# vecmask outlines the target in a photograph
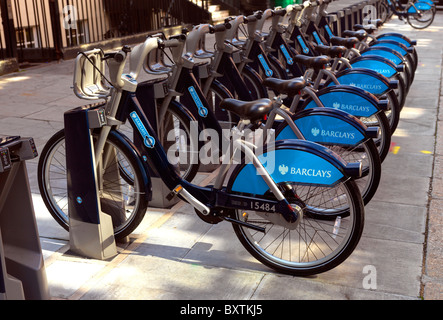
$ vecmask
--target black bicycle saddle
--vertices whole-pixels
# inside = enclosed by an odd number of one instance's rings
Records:
[[[237,115],[244,120],[249,120],[252,122],[263,119],[273,108],[273,104],[271,100],[266,98],[261,99],[252,101],[243,101],[235,99],[229,98],[223,100],[220,105],[220,107],[229,111]]]
[[[263,80],[263,85],[264,85],[269,88],[277,91],[280,93],[286,94],[291,97],[292,97],[298,94],[300,90],[304,88],[307,84],[305,80],[303,79],[292,79],[286,80],[274,78],[267,78]]]
[[[325,68],[326,66],[329,62],[329,57],[325,56],[321,56],[313,57],[299,54],[294,56],[294,61],[298,63],[300,63],[304,65],[308,68],[312,68],[316,69],[316,70]]]
[[[323,54],[328,56],[332,58],[341,57],[346,51],[347,50],[346,47],[342,46],[334,46],[320,45],[316,45],[315,48],[315,52],[316,50],[319,54]]]
[[[360,41],[362,41],[367,37],[368,33],[363,29],[361,29],[357,31],[347,30],[343,31],[342,35],[346,37],[354,37],[358,39]]]
[[[335,45],[344,46],[349,49],[353,48],[359,41],[358,39],[354,37],[349,38],[335,37],[330,38],[331,44]]]

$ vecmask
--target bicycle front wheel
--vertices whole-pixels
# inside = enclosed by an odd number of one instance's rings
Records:
[[[99,193],[101,210],[111,216],[114,229],[114,235],[117,240],[126,237],[140,224],[145,214],[148,203],[145,199],[146,188],[142,182],[142,173],[133,157],[117,138],[110,134],[103,150],[108,156],[103,171],[103,179],[99,186]],[[38,184],[42,198],[48,210],[53,217],[65,230],[69,231],[68,195],[65,141],[65,133],[62,129],[54,135],[46,144],[40,156],[38,167]]]
[[[262,233],[238,224],[232,224],[235,232],[243,246],[258,260],[267,266],[280,272],[298,276],[307,276],[327,271],[337,266],[348,258],[357,245],[362,234],[364,222],[364,206],[358,188],[352,180],[348,180],[332,187],[328,187],[293,185],[293,189],[298,198],[288,199],[292,206],[303,213],[298,226],[292,230],[282,225],[275,224],[266,218],[266,214],[260,212],[239,210],[235,211],[235,219],[263,227],[266,231]],[[335,221],[325,218],[330,214],[336,216]]]

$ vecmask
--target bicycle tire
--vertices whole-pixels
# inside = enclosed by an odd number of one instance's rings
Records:
[[[269,97],[268,93],[266,89],[263,85],[261,76],[254,70],[250,67],[246,65],[243,69],[241,73],[242,76],[246,85],[250,92],[253,99],[254,100],[265,98]]]
[[[113,219],[115,239],[119,240],[127,236],[139,225],[143,218],[147,209],[148,203],[144,196],[148,191],[143,183],[143,173],[140,169],[134,156],[120,140],[111,132],[104,147],[111,147],[115,152],[118,162],[110,162],[104,169],[107,175],[112,171],[119,170],[118,179],[111,181],[105,179],[103,187],[100,191],[100,200],[102,211],[110,215]],[[64,145],[65,135],[64,128],[55,134],[49,139],[41,153],[38,164],[38,184],[42,198],[49,212],[56,222],[66,230],[69,231],[68,195],[67,184],[67,171],[65,165],[65,149]],[[117,207],[120,208],[123,203],[125,212],[132,207],[130,214],[125,217],[124,221],[121,221],[121,212],[117,212],[118,218],[113,210]],[[120,192],[127,189],[128,193],[123,196],[123,202],[121,196],[116,199],[116,189],[118,186]],[[132,177],[128,180],[128,174]]]
[[[223,128],[231,128],[238,123],[238,117],[226,110],[220,108],[220,104],[224,99],[233,98],[232,94],[227,88],[217,81],[213,81],[210,86],[208,94],[206,95],[206,99],[212,111]]]
[[[379,128],[380,131],[379,138],[373,139],[378,151],[380,157],[380,161],[383,163],[387,156],[389,152],[391,144],[391,132],[388,118],[384,112],[380,112],[370,117],[361,117],[359,118],[366,126],[371,127],[375,126]]]
[[[159,134],[159,140],[168,156],[170,163],[176,164],[177,170],[182,179],[191,182],[195,177],[199,170],[199,151],[202,144],[200,141],[198,146],[192,146],[191,129],[191,122],[197,123],[197,121],[190,111],[187,110],[185,106],[173,101],[168,108],[162,123],[163,134]],[[171,149],[175,146],[175,150]]]
[[[402,72],[394,76],[392,79],[397,80],[399,81],[397,89],[393,89],[396,94],[400,110],[402,109],[405,103],[407,94],[407,83],[406,85],[404,75],[406,74]],[[395,131],[399,119],[395,119],[396,123],[397,124],[392,123],[391,127],[391,131]],[[398,112],[396,115],[398,118],[400,115]]]
[[[388,102],[389,102],[388,106],[388,110],[384,112],[388,121],[391,135],[394,133],[399,123],[401,112],[402,107],[399,102],[395,91],[391,90],[391,91],[387,93]]]
[[[246,250],[261,263],[279,272],[297,276],[308,276],[324,272],[336,267],[348,258],[357,246],[362,234],[364,222],[364,206],[358,188],[353,180],[348,180],[332,187],[325,187],[293,185],[294,190],[299,199],[293,198],[288,200],[292,206],[299,206],[304,212],[296,229],[290,230],[282,226],[277,225],[259,215],[254,211],[235,210],[231,213],[236,219],[266,228],[266,233],[260,233],[238,224],[232,224],[236,235]],[[318,214],[331,209],[327,206],[332,204],[337,197],[346,202],[348,206],[348,216],[339,216],[333,221],[315,218]],[[315,201],[323,202],[315,207]],[[297,192],[302,189],[303,193]],[[329,199],[326,203],[324,199]]]
[[[392,16],[392,13],[390,9],[386,3],[382,2],[379,4],[379,8],[378,13],[379,14],[378,18],[381,19],[383,24]]]

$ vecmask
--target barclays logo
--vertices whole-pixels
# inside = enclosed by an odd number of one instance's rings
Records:
[[[313,128],[312,128],[311,132],[314,137],[317,137],[319,135],[320,131],[321,130],[315,127]]]
[[[339,102],[335,102],[332,106],[336,109],[340,109],[344,111],[364,112],[370,112],[370,108],[368,106],[364,106],[347,104],[340,104]]]
[[[328,179],[332,177],[332,171],[328,170],[324,170],[311,168],[299,168],[293,167],[289,168],[287,165],[281,164],[278,169],[281,174],[281,175],[285,175],[289,172],[292,175],[300,176],[313,177],[324,178]]]
[[[288,166],[286,166],[283,164],[279,166],[279,170],[282,175],[285,175],[289,170]]]
[[[351,86],[352,86],[367,90],[380,90],[382,89],[382,85],[372,84],[365,84],[359,83],[357,84],[352,82],[348,84]]]

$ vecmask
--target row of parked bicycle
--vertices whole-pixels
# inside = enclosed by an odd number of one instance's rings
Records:
[[[399,122],[401,110],[413,81],[418,59],[414,41],[398,33],[376,34],[382,22],[377,19],[343,32],[340,36],[334,34],[326,16],[329,0],[320,0],[257,12],[252,15],[231,17],[219,25],[200,24],[168,39],[162,34],[148,37],[145,42],[134,47],[106,53],[99,49],[78,54],[74,76],[74,91],[79,98],[102,101],[86,107],[103,115],[103,119],[90,127],[94,150],[96,182],[101,210],[112,217],[116,240],[128,235],[141,223],[152,196],[151,177],[159,177],[170,192],[167,198],[176,196],[192,205],[200,218],[208,223],[231,222],[237,236],[246,249],[262,263],[281,272],[297,275],[315,274],[329,270],[344,261],[354,250],[361,236],[364,223],[364,207],[376,193],[380,180],[383,160],[388,156],[391,137]],[[41,194],[52,216],[68,231],[70,223],[68,207],[81,198],[69,192],[69,180],[76,173],[67,171],[65,131],[61,130],[48,141],[39,159],[38,177]],[[201,186],[191,183],[203,164],[220,165],[214,185]],[[156,78],[152,80],[137,83],[142,68]],[[265,143],[258,145],[257,131]],[[213,49],[208,43],[215,38]]]
[[[435,3],[439,3],[437,1],[429,0],[409,0],[405,1],[395,0],[384,0],[380,5],[380,17],[383,23],[393,15],[397,15],[399,19],[404,21],[414,28],[419,29],[425,29],[433,23],[435,16],[436,12],[436,8]]]

